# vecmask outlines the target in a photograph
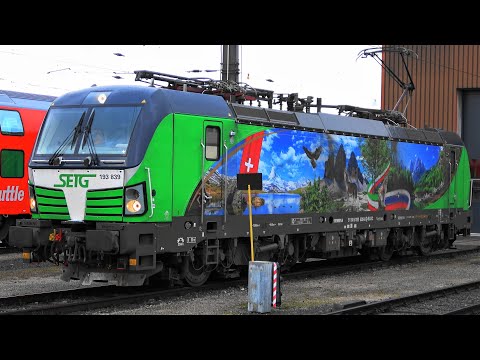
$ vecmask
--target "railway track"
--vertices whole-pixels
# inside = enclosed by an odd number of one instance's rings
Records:
[[[480,302],[472,305],[467,306],[454,310],[445,313],[442,315],[479,315],[480,313]]]
[[[0,246],[0,255],[3,254],[17,253],[21,254],[21,251],[18,249],[6,246]]]
[[[227,283],[223,282],[212,282],[204,286],[198,288],[186,287],[175,287],[171,288],[167,287],[158,288],[154,287],[130,288],[120,288],[113,286],[109,286],[92,288],[88,288],[89,291],[77,291],[86,289],[82,289],[66,290],[61,292],[57,292],[38,294],[31,294],[28,298],[22,297],[22,309],[15,302],[16,297],[8,298],[0,298],[0,305],[5,302],[15,306],[18,309],[2,311],[0,315],[35,315],[68,314],[93,310],[113,306],[137,303],[149,300],[159,299],[164,300],[173,297],[182,296],[196,292],[202,292],[220,289],[245,283],[245,280],[231,280]],[[47,299],[56,299],[52,302],[46,303]],[[67,299],[75,299],[70,301]]]
[[[480,312],[480,281],[475,281],[467,283],[437,290],[429,291],[412,295],[395,298],[367,304],[355,306],[325,314],[326,315],[449,315],[474,314]],[[453,308],[452,304],[461,304],[458,308]]]
[[[238,286],[249,286],[246,278],[234,279],[211,281],[201,288],[183,287],[173,287],[168,284],[162,283],[140,288],[125,288],[113,286],[97,286],[52,292],[0,298],[0,315],[47,314],[65,314],[90,311],[101,308],[143,302],[154,299],[165,299],[177,296],[184,296],[188,294],[217,290]],[[322,261],[316,261],[299,264],[290,272],[282,274],[282,281],[288,281],[294,279],[314,277],[348,272],[391,267],[410,263],[428,261],[435,259],[447,258],[479,252],[480,247],[463,250],[454,250],[436,253],[426,256],[415,256],[393,259],[389,262],[359,262],[358,258],[352,259],[354,263],[346,263],[345,259]]]

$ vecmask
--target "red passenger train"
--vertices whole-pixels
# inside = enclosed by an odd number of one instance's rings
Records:
[[[41,124],[49,107],[56,97],[46,95],[0,90],[0,247],[8,244],[9,225],[14,225],[17,218],[25,218],[30,217],[30,213],[28,189],[28,162]]]

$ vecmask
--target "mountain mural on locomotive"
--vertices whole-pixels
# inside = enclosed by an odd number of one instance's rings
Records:
[[[444,195],[448,189],[449,169],[443,146],[393,141],[384,139],[358,137],[287,129],[266,129],[249,136],[229,150],[227,169],[227,212],[231,215],[248,214],[247,192],[238,190],[236,186],[236,173],[262,173],[263,190],[252,192],[252,214],[274,214],[345,211],[369,211],[426,208]],[[224,158],[211,165],[205,180],[206,202],[204,207],[205,215],[223,215],[222,192],[225,187]],[[190,200],[189,213],[194,214],[200,209],[198,198]]]

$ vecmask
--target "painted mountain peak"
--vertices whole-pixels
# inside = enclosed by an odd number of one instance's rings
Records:
[[[425,173],[427,171],[425,166],[423,162],[420,157],[417,157],[417,158],[410,161],[410,167],[409,165],[410,170],[414,184],[418,183],[418,182]]]

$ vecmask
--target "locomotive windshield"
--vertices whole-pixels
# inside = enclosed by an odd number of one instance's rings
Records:
[[[62,147],[62,154],[89,154],[89,149],[87,145],[87,137],[91,135],[97,154],[120,155],[126,155],[129,140],[141,109],[139,106],[103,106],[91,108],[84,107],[74,108],[52,108],[46,117],[42,132],[39,137],[36,153],[38,155],[49,155],[58,152]]]

